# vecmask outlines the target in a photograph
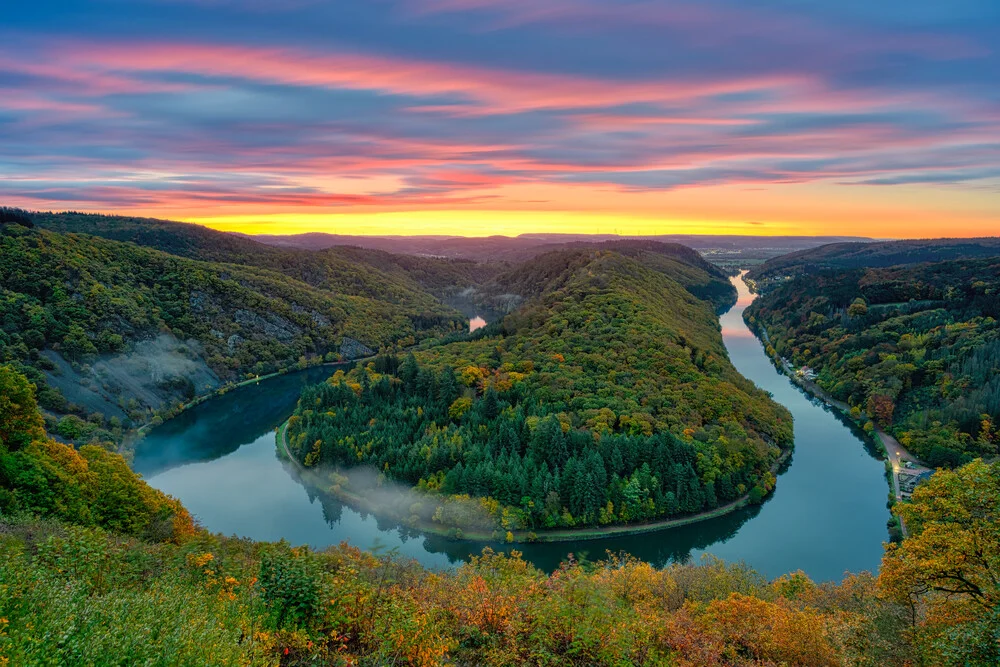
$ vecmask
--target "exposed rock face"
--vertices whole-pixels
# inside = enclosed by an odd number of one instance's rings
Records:
[[[195,312],[199,313],[204,311],[206,299],[207,295],[203,292],[195,290],[191,292],[189,296],[189,302],[191,309]]]
[[[197,340],[181,341],[169,334],[162,334],[153,339],[138,341],[131,351],[113,355],[101,355],[90,365],[72,365],[55,351],[47,350],[41,353],[56,365],[54,370],[45,372],[47,385],[59,390],[69,403],[80,405],[88,412],[98,412],[110,417],[127,418],[125,407],[131,404],[131,409],[160,408],[174,399],[185,400],[191,397],[190,391],[203,394],[219,386],[220,380],[203,359],[203,351]]]
[[[330,327],[332,324],[329,318],[316,310],[308,310],[296,304],[292,304],[291,307],[294,312],[301,314],[308,314],[314,324],[320,327]]]
[[[312,311],[311,314],[312,321],[318,326],[323,327],[328,327],[332,326],[331,321],[327,317],[316,311]]]
[[[341,357],[346,360],[356,359],[371,356],[375,353],[371,348],[356,340],[345,336],[339,350]]]
[[[262,332],[265,336],[275,338],[283,342],[291,341],[296,335],[302,333],[302,329],[283,317],[272,313],[265,318],[249,310],[241,309],[234,312],[234,319],[236,323],[252,331]]]
[[[230,354],[234,354],[237,348],[240,344],[244,342],[244,338],[238,334],[233,334],[228,338],[227,343],[228,350]]]

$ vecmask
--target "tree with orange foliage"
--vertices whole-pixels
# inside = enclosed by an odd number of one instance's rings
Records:
[[[914,491],[912,503],[897,504],[894,510],[904,521],[911,534],[902,544],[888,544],[879,580],[880,589],[886,597],[911,605],[916,639],[937,665],[1000,665],[1000,540],[1000,462],[988,464],[978,459],[954,471],[940,471]]]
[[[783,598],[774,603],[733,592],[727,599],[712,601],[699,617],[699,622],[705,632],[718,634],[726,645],[725,654],[736,664],[746,664],[738,661],[741,656],[748,656],[757,664],[800,665],[814,667],[835,667],[842,664],[837,652],[824,635],[824,621],[816,612],[793,609]]]

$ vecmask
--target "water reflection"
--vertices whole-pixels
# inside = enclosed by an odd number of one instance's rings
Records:
[[[739,304],[721,317],[727,350],[736,368],[790,409],[795,419],[796,449],[771,498],[763,505],[704,522],[653,533],[588,541],[514,545],[533,563],[550,571],[570,553],[596,560],[608,552],[626,551],[658,565],[711,553],[728,560],[744,560],[771,577],[801,568],[816,580],[838,580],[844,572],[877,568],[888,515],[882,463],[854,425],[803,393],[776,369],[743,323],[742,311],[752,298],[741,281],[734,281],[740,291]],[[292,412],[302,386],[325,379],[333,369],[317,368],[269,380],[202,404],[153,431],[138,447],[134,464],[157,487],[181,499],[208,530],[263,540],[283,539],[320,548],[346,540],[360,548],[394,549],[431,567],[445,567],[479,553],[483,545],[424,535],[407,527],[354,510],[299,480],[296,471],[276,458],[274,429]]]
[[[152,430],[137,446],[132,468],[145,476],[151,477],[168,469],[190,463],[209,461],[231,454],[242,446],[256,441],[263,433],[274,429],[286,419],[293,410],[303,387],[323,381],[335,371],[334,365],[312,368],[275,377],[231,391],[183,413]],[[351,364],[337,364],[336,367],[347,367]]]

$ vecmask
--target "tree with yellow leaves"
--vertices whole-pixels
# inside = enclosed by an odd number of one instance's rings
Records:
[[[898,504],[895,511],[904,521],[911,535],[901,545],[888,545],[879,582],[883,595],[911,604],[917,641],[937,664],[970,665],[1000,665],[1000,490],[1000,463],[988,464],[978,459],[954,471],[941,471],[915,490],[912,503]]]

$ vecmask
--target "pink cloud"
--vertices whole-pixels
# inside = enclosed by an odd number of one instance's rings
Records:
[[[101,90],[127,89],[135,75],[154,73],[185,73],[213,77],[229,77],[274,84],[374,91],[407,96],[454,96],[483,105],[492,113],[548,109],[586,108],[636,103],[669,103],[718,95],[793,88],[809,82],[806,77],[795,75],[754,76],[714,80],[650,80],[634,82],[506,70],[345,52],[310,53],[305,51],[187,43],[99,44],[77,43],[55,47],[50,53],[55,62],[42,67],[46,72],[65,73]]]

